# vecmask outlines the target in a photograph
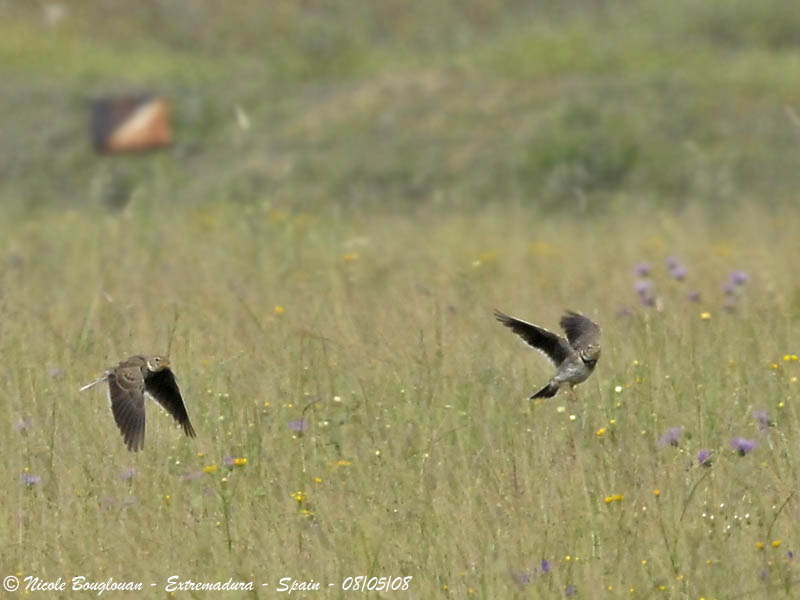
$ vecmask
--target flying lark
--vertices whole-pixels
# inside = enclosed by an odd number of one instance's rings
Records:
[[[154,399],[166,409],[182,427],[187,436],[195,437],[195,432],[190,422],[186,408],[174,375],[170,369],[168,359],[160,356],[133,356],[107,371],[97,380],[82,387],[80,392],[103,382],[108,382],[108,396],[114,418],[130,451],[137,451],[143,448],[145,433],[145,393]]]
[[[571,392],[574,386],[586,380],[592,373],[600,356],[601,351],[599,343],[600,329],[598,325],[588,318],[572,311],[567,311],[559,322],[566,334],[566,338],[557,335],[543,328],[517,319],[495,310],[495,318],[519,336],[530,346],[545,354],[556,366],[556,372],[547,384],[529,398],[554,397],[563,384],[569,384]]]

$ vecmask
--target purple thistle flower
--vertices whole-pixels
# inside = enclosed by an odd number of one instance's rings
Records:
[[[13,426],[16,431],[24,435],[27,431],[29,429],[33,426],[32,420],[28,417],[22,417],[16,421]]]
[[[681,266],[679,259],[675,255],[671,255],[666,258],[666,264],[669,270],[671,271]]]
[[[565,589],[565,594],[567,597],[571,597],[575,595],[577,593],[577,589],[575,585],[573,584],[568,584]]]
[[[729,312],[734,312],[737,308],[738,304],[736,298],[733,296],[727,296],[723,303],[723,309]]]
[[[637,264],[635,268],[635,272],[638,277],[648,277],[651,272],[651,265],[647,262],[642,261]]]
[[[747,439],[743,437],[736,437],[731,440],[731,446],[740,456],[744,456],[750,453],[755,450],[757,446],[757,442]]]
[[[202,478],[206,475],[204,471],[200,470],[190,472],[186,474],[182,477],[183,481],[187,482],[191,482]]]
[[[687,269],[683,265],[679,265],[670,271],[672,275],[677,281],[683,281],[686,277],[688,273]]]
[[[635,291],[639,294],[642,304],[646,306],[655,306],[655,300],[651,293],[653,288],[653,282],[650,280],[644,279],[640,279],[635,282],[634,287]]]
[[[533,573],[522,571],[524,572],[512,573],[512,578],[520,587],[524,587],[528,585],[532,582],[533,577]]]
[[[787,553],[787,557],[789,560],[793,560],[794,558],[794,552],[790,550]]]
[[[289,422],[288,427],[293,431],[302,432],[306,430],[309,424],[307,420],[303,419],[300,419]]]
[[[759,424],[759,428],[763,431],[768,429],[775,424],[770,418],[766,410],[754,410],[751,415],[757,420]]]
[[[687,296],[688,300],[695,303],[699,302],[701,299],[701,295],[699,291],[691,291]]]
[[[710,467],[712,463],[711,456],[711,452],[706,449],[701,449],[698,454],[698,461],[699,465],[706,467]]]
[[[679,440],[683,433],[683,427],[671,427],[659,440],[659,446],[665,446],[669,445],[677,447]]]
[[[640,279],[635,282],[634,287],[635,291],[642,297],[648,296],[652,289],[653,285],[652,281],[644,279]]]
[[[551,566],[548,560],[544,559],[542,559],[541,564],[541,569],[543,574],[549,573],[551,570]]]
[[[235,457],[229,455],[224,458],[224,464],[229,467],[231,467],[235,466]]]
[[[136,467],[128,467],[127,469],[123,470],[120,476],[124,480],[132,480],[136,476],[137,472]]]
[[[24,473],[21,478],[21,482],[28,487],[32,487],[41,483],[41,477],[30,473]]]
[[[729,283],[735,286],[742,286],[746,284],[750,280],[750,276],[747,272],[740,270],[732,272],[729,278]]]

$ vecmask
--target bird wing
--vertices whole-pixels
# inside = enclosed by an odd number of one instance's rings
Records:
[[[120,366],[110,372],[107,377],[108,383],[108,395],[114,418],[123,436],[125,443],[130,451],[137,451],[143,448],[145,432],[144,381],[141,371],[138,367]]]
[[[497,320],[510,329],[524,340],[527,344],[543,353],[557,366],[563,362],[573,351],[567,340],[545,329],[507,315],[496,309],[494,313]]]
[[[567,311],[560,321],[560,325],[565,332],[570,345],[577,350],[584,348],[589,345],[597,345],[599,341],[601,331],[599,326],[590,319],[580,314],[573,311]]]
[[[167,410],[183,428],[186,435],[190,437],[195,437],[195,432],[192,426],[181,394],[173,373],[168,367],[156,372],[149,372],[144,381],[145,391]]]

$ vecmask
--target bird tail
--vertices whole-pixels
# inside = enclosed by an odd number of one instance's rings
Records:
[[[555,396],[559,389],[559,385],[551,383],[548,383],[547,385],[532,395],[529,399],[544,398],[549,398]]]
[[[107,375],[103,375],[103,376],[92,382],[80,388],[79,391],[83,391],[92,387],[98,384],[107,380]]]

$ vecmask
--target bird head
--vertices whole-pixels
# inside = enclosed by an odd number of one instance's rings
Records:
[[[153,372],[158,372],[163,370],[169,367],[169,361],[167,357],[159,356],[151,356],[147,358],[147,369]]]
[[[585,362],[596,362],[599,358],[601,353],[601,349],[599,345],[595,344],[588,344],[580,353],[581,359]]]

